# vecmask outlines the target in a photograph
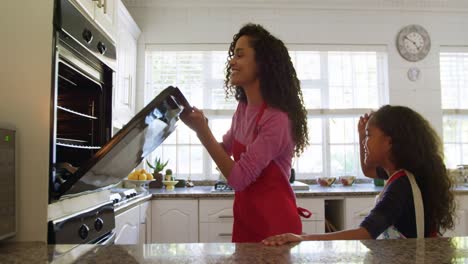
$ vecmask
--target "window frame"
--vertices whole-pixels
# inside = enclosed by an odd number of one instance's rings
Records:
[[[358,51],[379,53],[377,56],[378,69],[377,76],[377,87],[378,91],[377,106],[388,104],[389,100],[388,77],[388,54],[386,45],[324,45],[302,44],[287,44],[288,50],[293,51],[307,51],[320,52],[320,64],[321,71],[320,76],[320,80],[301,80],[301,86],[311,84],[320,88],[321,101],[324,105],[318,109],[307,109],[307,118],[321,118],[322,140],[320,145],[322,148],[322,172],[318,173],[302,173],[297,170],[297,162],[293,162],[293,166],[296,170],[296,179],[312,179],[318,176],[329,175],[331,171],[330,152],[331,145],[345,145],[343,144],[330,144],[330,122],[331,118],[335,117],[339,118],[346,117],[358,118],[365,113],[375,110],[371,108],[354,108],[328,109],[328,89],[330,84],[328,78],[328,54],[324,52],[351,52]],[[175,51],[221,51],[228,50],[230,44],[151,44],[146,46],[145,51],[145,78],[144,93],[145,105],[151,97],[152,99],[150,88],[151,77],[149,73],[149,63],[148,54],[152,52]],[[216,180],[218,175],[213,175],[212,160],[207,151],[203,147],[203,170],[201,178],[195,180]],[[231,118],[236,110],[202,109],[208,118],[216,116],[216,118]],[[359,141],[356,143],[348,143],[357,147],[357,155],[359,155]],[[204,75],[211,75],[211,69],[204,71]],[[205,93],[205,100],[210,100],[209,93]],[[362,171],[358,169],[358,177],[363,177]],[[359,156],[357,158],[358,168],[360,168]],[[187,177],[188,175],[178,174],[182,177]],[[203,80],[209,80],[212,78],[206,78]],[[311,144],[312,145],[319,145],[319,143]],[[198,175],[191,175],[197,178]],[[177,147],[177,144],[170,144],[173,145]],[[357,123],[356,125],[356,134],[357,132]]]

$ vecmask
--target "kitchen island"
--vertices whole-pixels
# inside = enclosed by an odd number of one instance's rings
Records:
[[[256,263],[468,263],[468,237],[456,237],[454,238],[438,238],[397,240],[333,241],[311,241],[274,247],[270,247],[257,243],[247,243],[243,244],[225,243],[162,244],[90,246],[82,246],[88,249],[81,254],[71,253],[58,256],[56,251],[61,251],[67,245],[48,245],[44,243],[26,242],[1,242],[0,247],[0,257],[2,263],[45,263],[51,261],[55,263],[169,263],[247,263],[251,264]]]

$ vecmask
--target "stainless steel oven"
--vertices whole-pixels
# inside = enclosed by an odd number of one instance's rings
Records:
[[[111,135],[112,109],[112,94],[114,81],[116,58],[116,50],[114,44],[68,0],[57,0],[54,19],[55,33],[55,69],[54,84],[52,94],[52,106],[53,124],[51,124],[50,193],[50,201],[60,190],[62,185],[66,183],[74,172],[99,151],[105,143],[109,141]]]
[[[49,184],[48,227],[49,244],[70,244],[107,243],[112,241],[112,232],[115,220],[113,203],[108,204],[111,193],[110,189],[120,183],[147,155],[153,151],[176,129],[180,113],[191,106],[177,87],[167,87],[137,114],[111,138],[112,108],[112,95],[116,54],[114,45],[89,21],[67,0],[57,0],[54,21],[56,32],[55,80],[52,93],[51,156]],[[99,216],[105,214],[105,219]],[[104,220],[102,225],[99,219]]]

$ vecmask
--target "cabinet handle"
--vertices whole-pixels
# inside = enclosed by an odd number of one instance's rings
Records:
[[[218,236],[223,237],[231,237],[232,235],[232,233],[219,233]]]
[[[233,218],[233,216],[227,215],[220,215],[222,216],[218,216],[218,218],[223,219],[229,218]]]
[[[106,14],[107,14],[107,0],[104,0],[103,4],[101,5],[103,8],[103,13]]]

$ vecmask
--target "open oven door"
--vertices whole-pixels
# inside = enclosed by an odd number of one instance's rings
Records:
[[[175,129],[181,113],[186,109],[190,109],[190,105],[178,88],[170,86],[164,90],[133,118],[114,136],[90,159],[74,172],[69,170],[69,174],[63,174],[57,173],[56,179],[54,179],[54,190],[53,195],[55,199],[62,199],[71,197],[92,191],[109,188],[122,181],[144,158],[158,147]]]

